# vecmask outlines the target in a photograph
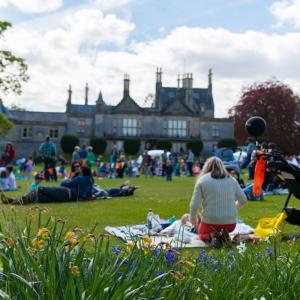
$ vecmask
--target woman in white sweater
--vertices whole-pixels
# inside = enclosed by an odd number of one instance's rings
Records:
[[[200,240],[209,241],[211,240],[212,233],[224,230],[230,232],[234,230],[236,225],[238,209],[248,202],[246,196],[235,179],[228,173],[222,161],[216,157],[211,157],[205,164],[196,182],[192,198],[190,204],[190,213],[191,223],[196,226],[198,226],[198,233]],[[201,222],[197,225],[197,212],[200,207],[201,218]]]

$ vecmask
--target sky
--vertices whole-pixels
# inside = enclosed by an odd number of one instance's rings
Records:
[[[289,85],[296,94],[300,94],[300,0],[177,0],[0,0],[0,18],[13,24],[0,42],[0,48],[9,50],[25,59],[28,65],[30,80],[23,85],[23,92],[21,96],[11,94],[4,97],[4,105],[16,104],[29,110],[65,112],[68,86],[72,86],[72,103],[84,104],[84,89],[87,82],[89,86],[89,103],[94,104],[101,89],[104,100],[107,104],[116,104],[121,100],[123,91],[123,79],[125,72],[130,75],[130,95],[139,105],[144,106],[147,95],[155,91],[155,73],[157,66],[163,69],[163,86],[177,86],[177,74],[193,73],[194,87],[206,88],[208,83],[208,71],[211,67],[213,74],[213,93],[215,104],[215,116],[226,117],[229,108],[236,104],[244,88],[258,82],[275,79]]]

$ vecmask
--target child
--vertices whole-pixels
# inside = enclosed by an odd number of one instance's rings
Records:
[[[41,186],[41,182],[43,179],[43,178],[42,174],[38,173],[37,173],[34,178],[35,180],[30,186],[29,190],[30,192],[33,191],[37,191],[40,186]]]
[[[0,175],[0,190],[4,190],[7,184],[7,173],[5,168],[1,168]]]
[[[172,181],[172,178],[173,168],[171,164],[171,161],[169,160],[167,160],[166,167],[165,166],[166,180],[168,181]]]
[[[24,172],[24,179],[26,180],[31,179],[31,175],[33,167],[33,160],[31,156],[30,156],[26,162],[25,161]]]
[[[253,194],[253,184],[251,184],[247,186],[243,189],[243,192],[246,194],[248,201],[260,201],[264,200],[263,194],[263,190],[261,190],[261,194],[258,197]]]

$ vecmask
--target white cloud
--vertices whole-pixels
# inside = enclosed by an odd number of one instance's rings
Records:
[[[133,1],[134,0],[95,0],[95,4],[103,11],[107,11],[111,10],[124,6],[128,5],[129,3]]]
[[[26,13],[38,13],[54,11],[61,7],[63,4],[63,0],[12,0],[0,0],[0,7],[3,6],[13,5],[15,7],[19,10]]]
[[[84,86],[87,81],[90,87],[90,102],[94,103],[101,88],[104,99],[109,104],[116,104],[122,97],[123,73],[129,73],[131,77],[131,95],[141,106],[148,94],[154,92],[155,82],[155,70],[157,66],[163,67],[163,85],[168,86],[176,86],[177,73],[192,72],[194,75],[194,87],[207,87],[207,76],[209,67],[213,69],[213,91],[217,116],[226,116],[228,109],[237,102],[243,86],[275,77],[284,82],[289,83],[298,93],[300,86],[299,78],[300,68],[299,54],[300,44],[300,33],[270,34],[253,31],[238,33],[223,29],[179,27],[175,29],[165,37],[140,43],[130,41],[130,34],[134,29],[134,24],[119,18],[112,14],[106,14],[95,8],[82,8],[52,16],[51,22],[45,21],[49,26],[45,27],[34,22],[19,24],[9,31],[6,40],[9,48],[25,58],[29,65],[31,79],[24,87],[23,95],[17,98],[6,99],[7,104],[16,102],[33,110],[64,111],[67,98],[67,89],[70,82],[73,87],[73,103],[84,103]]]
[[[300,0],[279,0],[281,1],[276,1],[271,5],[270,10],[277,20],[277,26],[281,26],[285,24],[289,24],[294,26],[296,28],[300,28]]]

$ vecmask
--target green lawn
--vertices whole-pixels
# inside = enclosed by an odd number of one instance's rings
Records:
[[[41,207],[47,207],[50,215],[58,218],[67,219],[70,227],[77,226],[86,229],[91,228],[96,222],[98,225],[96,230],[102,232],[104,227],[108,225],[113,226],[145,223],[148,210],[150,208],[162,218],[169,218],[174,215],[178,218],[183,214],[188,212],[191,196],[196,178],[185,177],[179,178],[174,178],[172,182],[167,182],[162,178],[155,177],[150,179],[142,177],[132,179],[132,184],[141,187],[135,193],[134,197],[125,197],[103,200],[73,203],[58,203],[40,204]],[[250,202],[240,211],[239,218],[249,225],[255,227],[260,217],[273,216],[280,212],[286,198],[285,194],[280,196],[266,196],[264,202]],[[119,186],[123,180],[115,179],[96,179],[95,181],[103,188],[107,188]],[[7,195],[12,196],[20,195],[26,191],[30,185],[30,181],[18,181],[18,185],[22,187],[21,191],[7,193]],[[18,218],[21,225],[24,221],[24,215],[27,213],[30,206],[16,207]],[[288,234],[291,233],[300,234],[300,228],[296,226],[286,225],[284,233]],[[290,202],[291,206],[300,207],[300,202],[293,198]],[[2,210],[10,210],[10,206],[0,204]]]

